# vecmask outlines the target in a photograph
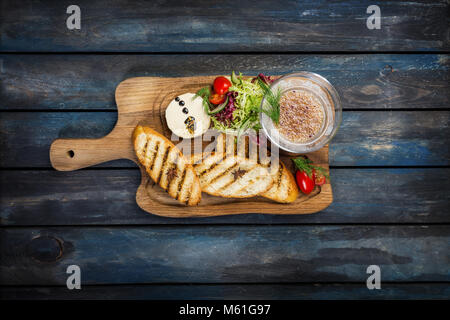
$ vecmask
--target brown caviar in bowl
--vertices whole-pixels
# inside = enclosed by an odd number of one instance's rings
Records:
[[[282,136],[294,143],[305,143],[309,141],[318,134],[322,126],[324,119],[324,113],[322,105],[319,99],[311,93],[305,90],[300,90],[289,90],[283,94],[280,100],[280,113],[278,129]]]

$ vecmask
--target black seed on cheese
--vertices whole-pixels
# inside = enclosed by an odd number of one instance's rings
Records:
[[[194,117],[190,116],[185,120],[185,122],[186,128],[190,134],[194,134],[196,128],[195,119]]]
[[[182,110],[183,113],[188,114],[189,111],[188,110],[185,106]]]
[[[179,103],[180,106],[184,106],[185,104],[185,102],[181,100]]]
[[[187,124],[188,122],[195,121],[195,117],[191,116],[190,116],[187,118],[186,119],[184,123]]]
[[[179,97],[176,97],[175,100],[176,101],[178,102],[180,99]]]

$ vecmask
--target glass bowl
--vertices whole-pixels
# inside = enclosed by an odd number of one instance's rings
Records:
[[[261,112],[260,117],[260,121],[264,132],[273,145],[275,145],[280,149],[289,153],[300,154],[304,154],[318,150],[328,144],[337,132],[342,120],[342,108],[339,96],[336,90],[327,79],[317,74],[309,72],[298,72],[282,76],[271,84],[271,90],[274,92],[280,89],[282,94],[292,90],[302,90],[311,94],[320,101],[323,109],[323,119],[321,127],[316,135],[311,137],[308,141],[302,142],[293,142],[280,133],[276,124],[265,113]],[[264,98],[261,103],[261,108],[267,107],[267,102]]]

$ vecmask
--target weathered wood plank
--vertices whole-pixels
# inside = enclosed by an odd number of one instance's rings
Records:
[[[65,287],[0,287],[0,295],[3,299],[26,300],[83,299],[92,300],[96,299],[105,300],[115,299],[126,300],[221,300],[247,299],[294,300],[349,300],[360,299],[364,300],[379,299],[400,299],[429,300],[448,299],[450,295],[450,286],[446,283],[425,283],[418,284],[382,283],[382,290],[367,290],[365,283],[357,284],[239,284],[219,285],[215,284],[201,285],[197,284],[181,285],[144,285],[134,286],[130,285],[112,286],[82,286],[82,290],[69,290]]]
[[[281,50],[285,51],[352,50],[445,50],[449,48],[448,2],[444,1],[418,1],[412,2],[386,1],[378,4],[381,10],[381,30],[369,30],[366,25],[367,9],[373,2],[366,0],[352,0],[345,3],[328,1],[260,1],[256,4],[252,1],[223,1],[212,3],[193,1],[152,2],[142,1],[94,1],[80,0],[76,3],[81,9],[81,30],[68,30],[65,24],[68,17],[66,13],[67,3],[32,0],[18,4],[16,0],[3,1],[0,13],[2,41],[1,51],[84,51],[197,52],[268,51]]]
[[[344,113],[342,126],[330,146],[330,166],[358,166],[362,165],[387,166],[418,165],[450,165],[449,141],[450,133],[450,111],[419,112],[411,111],[380,112],[374,111],[351,111]],[[112,130],[117,119],[117,114],[113,112],[39,112],[35,113],[19,112],[2,112],[0,120],[0,148],[1,152],[0,167],[50,167],[49,156],[49,148],[52,141],[57,138],[80,138],[84,137],[93,138],[104,136]],[[105,166],[135,167],[133,162],[126,160],[109,162]]]
[[[173,224],[216,224],[220,223],[235,224],[343,223],[450,223],[448,208],[450,201],[450,169],[332,169],[331,174],[334,197],[332,205],[318,214],[285,216],[254,214],[192,219],[171,219],[148,214],[137,207],[134,194],[140,181],[140,172],[136,170],[84,170],[73,172],[37,171],[32,170],[18,171],[0,171],[0,224],[4,226],[70,225]]]
[[[186,283],[244,283],[303,282],[359,282],[363,285],[367,278],[366,268],[371,264],[379,265],[382,271],[382,281],[409,282],[446,282],[450,281],[449,252],[450,229],[447,225],[433,226],[228,226],[154,227],[80,228],[76,227],[60,228],[2,228],[0,234],[0,285],[65,285],[67,277],[66,268],[74,263],[82,269],[83,284]]]
[[[344,113],[342,126],[330,146],[330,165],[343,166],[357,166],[364,165],[371,166],[436,165],[450,165],[450,149],[449,145],[450,133],[450,112],[426,112],[390,112],[348,112]]]
[[[305,70],[316,72],[328,78],[340,93],[344,109],[395,109],[404,108],[433,109],[448,108],[450,104],[450,88],[449,55],[414,54],[410,55],[299,55],[280,55],[0,55],[0,80],[1,110],[42,110],[51,109],[116,110],[114,95],[115,87],[124,79],[137,76],[184,76],[228,74],[233,70],[239,70],[245,74],[254,75],[260,72],[276,75]]]

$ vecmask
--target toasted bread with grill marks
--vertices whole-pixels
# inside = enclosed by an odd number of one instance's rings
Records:
[[[272,186],[273,182],[271,177],[267,168],[248,157],[248,150],[245,150],[245,145],[241,144],[237,145],[234,136],[228,135],[220,135],[217,140],[216,151],[203,157],[203,160],[201,154],[193,155],[191,161],[200,180],[202,191],[215,196],[241,198],[245,198],[254,196],[266,191]],[[229,139],[225,145],[224,138]]]
[[[270,174],[267,166],[260,163],[250,157],[250,150],[246,149],[249,144],[237,144],[234,136],[228,135],[220,135],[217,140],[216,151],[202,158],[202,154],[192,155],[191,161],[200,180],[202,191],[215,196],[241,198],[246,198],[255,196],[270,189],[273,183],[273,180]],[[224,139],[229,139],[225,144]]]
[[[136,155],[140,163],[145,167],[146,171],[153,181],[169,193],[169,195],[180,202],[191,206],[196,205],[201,201],[201,189],[200,182],[196,174],[192,165],[183,155],[179,149],[169,140],[161,134],[150,128],[138,125],[135,129],[133,133],[132,139]]]
[[[218,137],[216,149],[220,152],[226,151],[228,153],[234,152],[234,148],[238,150],[237,154],[268,168],[273,180],[273,185],[269,190],[260,194],[262,196],[280,203],[289,203],[295,201],[299,195],[299,191],[293,175],[280,159],[271,159],[271,155],[267,147],[254,142],[248,137],[242,137],[239,143],[233,143],[233,136],[223,134]]]
[[[201,162],[194,165],[194,169],[199,178],[202,190],[207,193],[215,196],[241,198],[245,198],[254,196],[266,191],[272,186],[273,180],[268,171],[265,167],[256,164],[254,161],[233,155],[227,155],[224,153],[212,153]]]
[[[293,174],[289,171],[281,160],[280,161],[277,170],[273,170],[272,176],[274,180],[272,187],[266,192],[261,194],[262,196],[280,203],[290,203],[296,200],[299,194],[299,191],[295,180]]]
[[[201,185],[204,191],[213,195],[237,197],[238,198],[259,195],[281,203],[289,203],[295,201],[299,193],[295,180],[292,174],[286,167],[280,159],[270,159],[270,152],[266,151],[267,149],[260,151],[260,145],[251,142],[249,137],[243,137],[238,144],[234,136],[221,134],[217,139],[216,152],[203,158],[201,154],[196,154],[191,157],[191,161],[194,165],[195,170],[199,176]],[[264,180],[261,176],[257,178],[261,184],[259,190],[256,185],[245,186],[238,191],[232,192],[232,196],[228,190],[217,189],[226,181],[228,182],[232,180],[230,173],[236,175],[234,172],[238,166],[241,171],[251,166],[255,166],[258,170],[252,172],[248,179],[253,175],[264,175]],[[214,172],[225,170],[220,166],[216,165],[221,163],[226,168],[225,177],[216,178]],[[270,178],[272,180],[270,188],[265,191],[261,191],[266,185],[266,180]],[[246,180],[243,180],[244,185]]]

